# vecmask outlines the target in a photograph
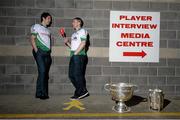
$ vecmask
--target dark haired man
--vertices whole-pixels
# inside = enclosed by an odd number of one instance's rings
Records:
[[[75,31],[72,35],[70,40],[67,38],[64,39],[64,43],[70,48],[71,48],[71,50],[70,57],[71,55],[69,66],[69,77],[71,81],[75,88],[74,96],[71,97],[71,99],[81,99],[86,97],[90,95],[89,94],[86,88],[86,82],[85,77],[86,67],[88,60],[85,48],[87,39],[87,31],[83,28],[82,28],[84,23],[82,19],[78,17],[75,17],[72,22],[72,26]]]
[[[49,13],[45,12],[41,14],[41,24],[36,24],[31,27],[31,35],[30,42],[32,46],[32,49],[33,55],[37,64],[38,70],[38,75],[36,87],[36,98],[44,99],[48,99],[49,98],[48,93],[48,87],[49,71],[52,61],[50,53],[51,53],[51,41],[50,32],[48,28],[51,24],[52,20],[52,16]]]

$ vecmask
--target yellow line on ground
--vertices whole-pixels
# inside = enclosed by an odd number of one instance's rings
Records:
[[[180,112],[146,112],[144,113],[69,113],[65,114],[67,113],[47,114],[0,114],[0,118],[2,119],[3,118],[67,118],[80,117],[78,118],[85,117],[180,117]]]

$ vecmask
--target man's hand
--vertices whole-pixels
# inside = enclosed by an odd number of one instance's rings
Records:
[[[74,55],[78,55],[79,52],[85,47],[86,43],[86,41],[82,41],[76,51],[75,51]]]
[[[74,55],[77,55],[79,53],[74,52]]]
[[[64,38],[66,38],[66,37],[65,29],[64,28],[60,28],[59,30],[59,34]]]
[[[70,43],[68,38],[66,36],[64,39],[64,44],[70,48],[71,48],[71,43]]]
[[[34,50],[37,54],[38,50],[38,49],[34,49]]]
[[[68,38],[64,38],[64,42],[66,45],[69,41]]]
[[[34,51],[37,52],[38,50],[38,49],[35,42],[36,38],[34,35],[31,35],[30,42]]]

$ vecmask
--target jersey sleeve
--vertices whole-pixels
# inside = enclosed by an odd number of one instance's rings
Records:
[[[86,41],[87,39],[87,31],[84,29],[82,29],[80,33],[80,37],[81,41]]]
[[[37,25],[33,25],[31,28],[31,34],[36,36],[37,34]]]

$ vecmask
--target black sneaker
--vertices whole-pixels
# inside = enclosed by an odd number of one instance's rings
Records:
[[[89,96],[90,95],[89,92],[86,92],[86,93],[78,97],[80,99],[82,99]]]
[[[40,96],[39,98],[42,100],[50,99],[49,98],[49,96]]]
[[[49,96],[37,96],[36,94],[35,98],[39,98],[45,100],[45,99],[49,99]]]
[[[78,96],[73,96],[69,99],[74,100],[78,100],[79,99]]]

